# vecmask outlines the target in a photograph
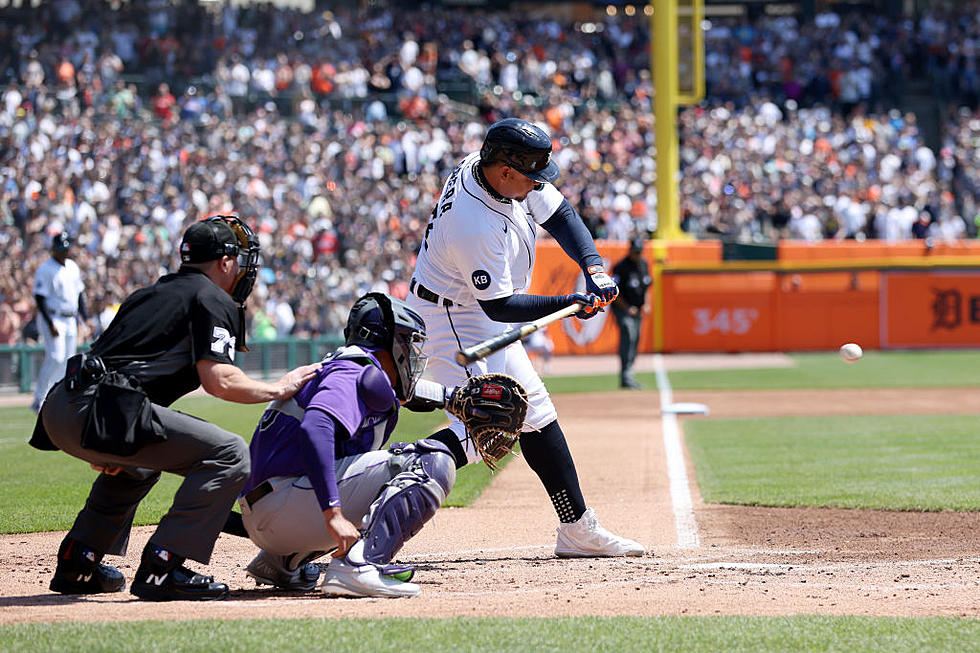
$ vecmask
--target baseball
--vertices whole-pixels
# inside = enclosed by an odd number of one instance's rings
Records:
[[[845,362],[852,363],[860,359],[863,355],[863,350],[858,344],[852,343],[848,343],[841,346],[839,352],[840,356]]]

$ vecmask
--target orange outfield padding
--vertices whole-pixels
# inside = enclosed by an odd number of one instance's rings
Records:
[[[834,349],[846,342],[859,342],[870,348],[877,348],[877,271],[856,272],[814,272],[794,273],[772,272],[716,272],[692,274],[663,274],[664,331],[663,351],[765,351]]]
[[[954,346],[973,347],[980,345],[980,272],[946,270],[942,271],[899,271],[882,273],[881,312],[886,317],[880,341],[883,347],[905,348]]]
[[[939,256],[980,256],[980,241],[961,240],[948,243],[936,243],[929,248],[924,240],[913,240],[893,242],[873,241],[848,241],[824,241],[813,243],[798,241],[781,241],[778,245],[778,261],[785,262],[827,261],[855,262],[865,260],[875,260],[906,257],[920,257],[924,259]]]
[[[752,264],[758,269],[744,269],[745,263],[722,263],[719,241],[675,243],[649,242],[644,254],[655,280],[660,279],[660,306],[653,307],[654,288],[648,294],[639,352],[653,352],[659,341],[661,351],[786,351],[835,349],[845,342],[856,342],[865,348],[948,346],[980,346],[980,273],[965,269],[980,257],[980,244],[968,241],[926,248],[924,243],[780,243],[780,262]],[[546,328],[556,354],[605,354],[617,352],[620,333],[609,310],[590,320],[567,319]],[[529,292],[537,294],[564,294],[584,290],[583,274],[554,241],[542,241],[536,248],[535,276]],[[627,252],[626,242],[598,241],[597,246],[609,271]],[[661,311],[662,334],[657,340],[654,310]],[[787,267],[783,254],[797,258],[799,270]],[[968,255],[975,258],[958,263],[956,257]],[[917,265],[946,265],[916,269]],[[667,265],[658,270],[655,260]],[[897,269],[888,270],[889,259]]]

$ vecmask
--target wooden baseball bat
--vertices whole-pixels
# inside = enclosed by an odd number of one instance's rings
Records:
[[[490,338],[465,349],[459,350],[456,355],[456,362],[463,366],[467,365],[485,357],[520,339],[525,337],[547,325],[564,318],[573,315],[582,309],[582,304],[575,302],[553,313],[540,318],[517,329],[511,329],[497,336]]]

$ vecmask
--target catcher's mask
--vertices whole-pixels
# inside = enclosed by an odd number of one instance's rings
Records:
[[[344,330],[345,344],[383,349],[391,353],[398,375],[396,394],[400,400],[405,401],[413,395],[414,389],[426,366],[427,356],[421,351],[426,338],[426,329],[423,319],[404,302],[383,293],[372,292],[364,295],[356,301],[351,310]]]
[[[260,248],[257,237],[247,224],[235,215],[215,215],[193,225],[186,230],[180,250],[182,263],[202,263],[226,256],[237,257],[241,269],[233,282],[231,294],[235,302],[242,306],[253,289],[257,274]]]

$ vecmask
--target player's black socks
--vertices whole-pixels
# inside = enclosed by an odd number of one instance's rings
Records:
[[[573,461],[563,433],[556,419],[538,432],[522,433],[520,437],[521,450],[530,467],[540,478],[553,503],[561,523],[571,523],[577,521],[585,511],[586,507]]]

